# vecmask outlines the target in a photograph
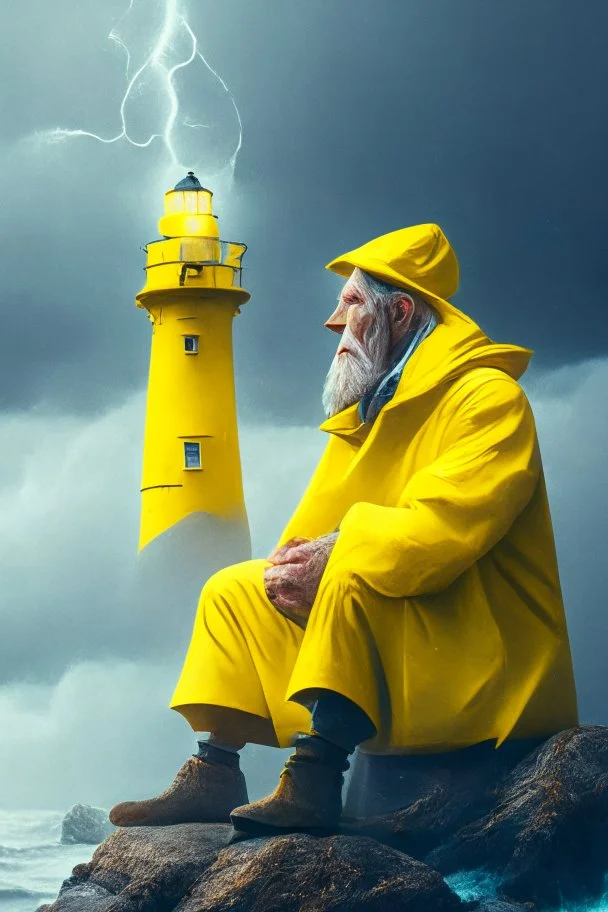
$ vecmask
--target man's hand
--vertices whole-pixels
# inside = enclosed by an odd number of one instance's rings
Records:
[[[273,564],[264,571],[264,583],[267,596],[274,606],[287,617],[304,628],[313,605],[325,567],[338,536],[337,532],[317,539],[293,538],[280,548],[274,550],[268,559]]]

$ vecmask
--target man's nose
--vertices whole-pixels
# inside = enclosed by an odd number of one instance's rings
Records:
[[[339,334],[342,334],[347,324],[347,306],[341,303],[340,302],[336,309],[324,324],[330,330]]]

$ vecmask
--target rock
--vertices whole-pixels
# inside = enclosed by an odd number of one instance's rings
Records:
[[[355,809],[368,808],[365,820],[358,819],[346,825],[350,831],[370,836],[420,859],[469,823],[489,813],[506,778],[523,758],[540,744],[537,740],[509,742],[497,750],[488,742],[458,751],[430,755],[382,756],[361,754],[355,757],[346,803],[346,813]],[[402,802],[399,810],[392,810],[397,795]],[[376,813],[381,806],[390,809],[390,813]]]
[[[497,806],[488,814],[466,826],[429,854],[426,859],[428,864],[445,874],[482,867],[501,875],[500,893],[517,901],[530,901],[542,906],[559,906],[565,901],[577,902],[599,898],[603,893],[604,876],[608,866],[608,845],[604,836],[608,819],[608,728],[589,725],[567,730],[553,737],[515,768],[498,797]]]
[[[461,826],[490,809],[496,790],[509,772],[546,739],[508,740],[498,749],[489,741],[454,751],[431,754],[391,755],[379,755],[358,751],[354,754],[345,797],[344,816],[354,818],[368,818],[392,813],[400,809],[408,808],[411,812],[407,822],[407,829],[434,830],[440,840],[449,829],[453,832]]]
[[[59,907],[62,912],[103,912],[110,909],[112,902],[116,900],[115,896],[97,885],[84,883],[80,887],[74,886],[73,889],[65,890],[61,899],[52,904],[39,907],[38,912],[52,912]]]
[[[437,873],[422,863],[368,838],[339,835],[319,838],[296,833],[264,839],[250,839],[226,846],[233,832],[229,825],[188,824],[166,827],[141,827],[119,830],[96,851],[90,863],[77,866],[71,878],[65,882],[55,903],[46,912],[229,912],[245,912],[252,909],[275,910],[283,912],[351,912],[408,912],[423,908],[428,912],[463,912],[471,906],[462,902]]]
[[[421,908],[429,912],[469,909],[448,887],[439,875],[421,863],[368,838],[339,835],[321,838],[300,834],[290,834],[261,840],[252,840],[224,849],[196,884],[189,895],[176,908],[175,912],[248,912],[253,909],[274,910],[282,912],[384,912],[418,912]]]
[[[185,893],[205,869],[215,861],[218,851],[226,845],[232,836],[232,827],[227,824],[184,824],[170,827],[137,827],[117,830],[95,852],[90,862],[75,867],[71,878],[64,882],[57,900],[45,912],[104,912],[111,907],[112,912],[157,912],[173,909]]]
[[[78,843],[91,844],[99,844],[113,832],[114,828],[109,821],[107,812],[103,809],[81,804],[75,804],[66,814],[62,822],[61,839],[61,844],[74,844]]]

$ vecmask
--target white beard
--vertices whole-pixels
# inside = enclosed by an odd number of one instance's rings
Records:
[[[322,397],[322,402],[325,413],[330,417],[359,401],[374,385],[386,371],[389,361],[391,335],[388,314],[384,309],[375,313],[366,333],[362,344],[354,337],[349,328],[345,327],[338,349],[345,345],[350,351],[335,355],[325,380]]]

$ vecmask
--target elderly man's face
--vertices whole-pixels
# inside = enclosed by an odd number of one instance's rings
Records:
[[[361,399],[385,371],[389,361],[392,339],[390,316],[386,308],[378,306],[366,290],[364,278],[360,270],[355,270],[342,290],[336,310],[325,324],[329,328],[341,334],[340,341],[325,382],[323,393],[323,405],[328,415],[333,415]]]
[[[352,334],[360,343],[364,344],[365,337],[374,316],[366,298],[365,292],[356,271],[345,284],[339,296],[337,308],[325,324],[326,327],[341,334],[348,329],[348,334]],[[344,347],[341,343],[338,347],[339,353]]]

